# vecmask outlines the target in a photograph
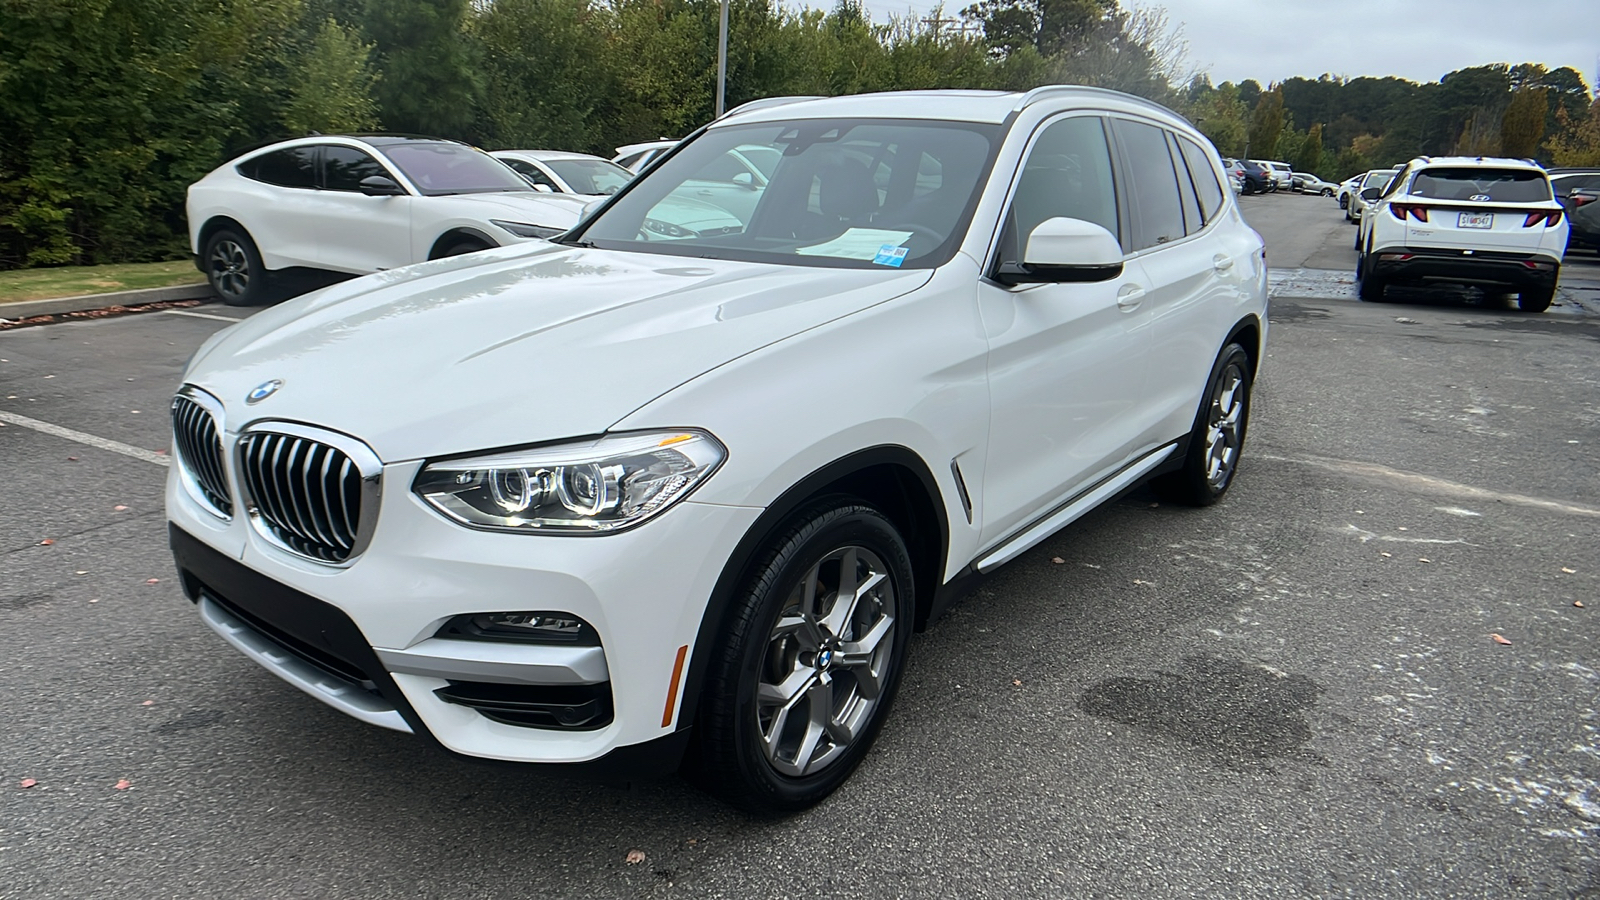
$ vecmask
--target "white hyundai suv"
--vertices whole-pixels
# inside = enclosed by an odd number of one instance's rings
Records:
[[[197,352],[171,405],[176,460],[165,496],[181,586],[220,638],[313,697],[371,724],[417,735],[459,755],[533,763],[673,769],[691,745],[705,783],[739,804],[766,811],[805,808],[839,786],[874,741],[905,670],[910,639],[972,583],[1093,509],[1152,477],[1177,500],[1202,506],[1222,498],[1236,475],[1267,329],[1264,242],[1243,220],[1207,138],[1165,107],[1109,90],[1050,86],[1025,93],[939,91],[753,103],[700,129],[565,236],[360,278],[283,304],[218,333]],[[677,235],[648,229],[658,210],[693,196],[732,148],[764,147],[778,159],[740,227]]]
[[[1381,301],[1390,285],[1448,282],[1517,292],[1520,309],[1540,313],[1552,304],[1567,241],[1568,226],[1562,205],[1554,198],[1546,171],[1529,161],[1478,157],[1421,158],[1412,161],[1369,206],[1358,233],[1357,290],[1362,301]]]
[[[583,199],[538,193],[516,173],[483,152],[455,141],[394,135],[320,136],[276,143],[245,154],[215,169],[188,188],[186,207],[192,253],[218,295],[231,305],[252,305],[266,298],[269,281],[281,270],[303,268],[351,274],[365,274],[560,233],[576,224],[584,207]]]

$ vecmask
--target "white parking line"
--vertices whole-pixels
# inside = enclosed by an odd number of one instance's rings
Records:
[[[170,460],[168,456],[145,449],[8,412],[0,411],[0,421],[32,429],[47,434],[123,455],[163,467],[170,466]]]
[[[241,321],[243,319],[206,313],[195,312],[187,310],[171,309],[161,311],[166,314],[185,316],[223,321],[234,323]]]
[[[1481,488],[1365,462],[1315,456],[1287,456],[1257,453],[1254,458],[1311,466],[1346,475],[1380,482],[1411,492],[1515,505],[1568,515],[1600,518],[1600,508]]]

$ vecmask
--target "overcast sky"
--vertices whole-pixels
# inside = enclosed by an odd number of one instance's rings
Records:
[[[1600,43],[1600,0],[1324,0],[1122,0],[1126,8],[1164,6],[1173,24],[1183,23],[1192,68],[1208,71],[1215,83],[1253,78],[1264,84],[1298,75],[1312,79],[1326,72],[1351,77],[1392,75],[1420,82],[1433,81],[1455,69],[1492,63],[1540,62],[1552,69],[1570,65],[1594,87]],[[921,17],[936,5],[935,0],[866,0],[875,20],[910,10]],[[946,15],[955,15],[972,0],[947,0]]]

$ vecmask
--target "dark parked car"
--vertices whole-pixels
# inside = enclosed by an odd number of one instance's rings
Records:
[[[1276,186],[1272,170],[1259,162],[1247,160],[1239,160],[1238,165],[1243,168],[1244,194],[1260,193],[1275,190]]]
[[[1570,224],[1568,249],[1582,247],[1600,249],[1600,168],[1553,168],[1548,171],[1555,196],[1565,209]]]

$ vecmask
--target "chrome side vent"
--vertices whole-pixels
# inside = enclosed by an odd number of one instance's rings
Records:
[[[193,389],[186,388],[172,399],[170,410],[176,451],[183,479],[192,496],[222,518],[230,518],[234,510],[224,466],[224,454],[217,417],[207,406],[218,404]]]
[[[248,495],[250,519],[258,532],[283,549],[314,561],[336,565],[349,563],[366,547],[376,516],[381,465],[369,449],[344,436],[290,423],[269,422],[253,427],[238,440],[238,458],[241,481]]]

